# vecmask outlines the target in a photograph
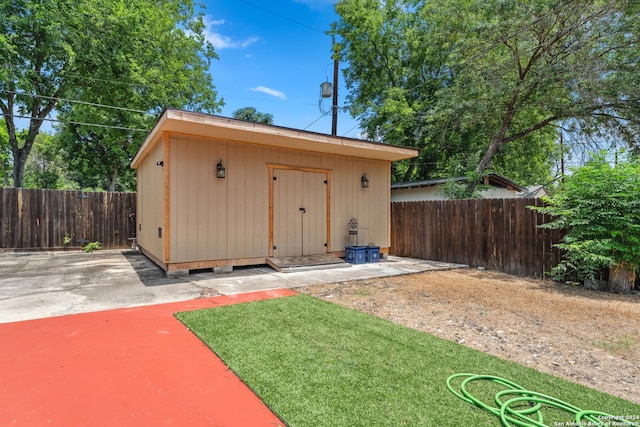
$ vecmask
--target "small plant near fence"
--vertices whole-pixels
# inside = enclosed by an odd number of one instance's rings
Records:
[[[84,251],[87,252],[92,252],[96,250],[100,250],[102,248],[102,244],[100,242],[96,241],[92,242],[90,242],[86,244],[83,248]]]

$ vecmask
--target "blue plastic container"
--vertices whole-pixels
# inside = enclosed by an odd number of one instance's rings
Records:
[[[379,262],[380,256],[380,247],[378,246],[367,246],[366,249],[366,262],[371,263]]]
[[[367,262],[367,246],[347,246],[345,249],[345,261],[349,263],[356,264],[361,264]]]

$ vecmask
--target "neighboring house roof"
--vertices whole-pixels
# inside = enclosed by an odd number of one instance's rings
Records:
[[[391,185],[391,190],[396,189],[415,188],[437,186],[451,181],[456,182],[467,182],[467,177],[457,177],[451,178],[425,180],[412,182],[396,183]],[[505,177],[496,173],[492,172],[484,176],[484,180],[483,184],[498,187],[502,187],[519,192],[523,192],[527,190],[527,188],[519,185]]]
[[[173,109],[166,109],[160,116],[131,164],[132,168],[137,168],[144,157],[162,138],[165,131],[214,138],[220,140],[238,142],[300,150],[333,154],[388,161],[396,161],[416,157],[420,153],[417,149],[336,136],[277,126],[251,122],[195,112]]]
[[[535,185],[533,186],[525,187],[523,191],[517,193],[517,197],[528,198],[537,198],[548,195],[548,193],[543,185]]]

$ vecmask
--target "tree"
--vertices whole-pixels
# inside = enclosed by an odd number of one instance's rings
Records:
[[[94,104],[107,105],[157,114],[165,107],[192,107],[214,112],[220,107],[207,70],[211,59],[215,58],[213,47],[204,41],[202,17],[195,13],[193,1],[158,2],[150,0],[135,0],[123,3],[115,0],[75,0],[65,3],[49,0],[34,2],[26,0],[0,0],[0,53],[7,65],[0,70],[0,107],[6,120],[13,157],[14,186],[23,186],[24,166],[43,121],[56,107],[60,107],[59,119],[67,122],[62,131],[74,132],[99,144],[126,146],[129,154],[140,142],[144,132],[134,137],[131,128],[147,130],[153,122],[152,118],[124,109],[107,109]],[[113,156],[108,184],[112,189],[125,162],[123,157]],[[22,141],[18,136],[14,120],[18,115],[28,117],[29,129]],[[104,127],[89,127],[78,123],[96,123]],[[61,98],[85,103],[62,103]]]
[[[547,228],[568,230],[558,246],[563,252],[563,261],[554,269],[554,273],[560,276],[575,273],[579,279],[592,278],[600,271],[609,268],[609,280],[612,291],[629,293],[633,286],[636,272],[640,267],[640,160],[631,160],[610,166],[603,152],[582,167],[573,170],[572,174],[568,176],[552,198],[545,199],[549,206],[533,209],[553,216],[553,221],[542,226]]]
[[[268,113],[259,113],[255,107],[244,107],[234,111],[232,114],[233,118],[257,123],[273,124],[273,115]]]
[[[0,118],[0,173],[3,186],[10,186],[11,166],[10,160],[11,154],[11,150],[10,148],[8,134],[6,130],[5,120]]]
[[[350,110],[370,133],[383,132],[386,141],[424,148],[420,158],[408,167],[405,176],[436,174],[443,170],[462,168],[480,175],[486,170],[501,165],[501,172],[509,175],[537,164],[534,177],[550,164],[544,160],[561,127],[570,132],[604,141],[624,141],[632,147],[639,144],[640,74],[637,67],[639,4],[631,1],[538,0],[529,2],[485,2],[466,0],[439,2],[412,0],[381,2],[377,0],[342,0],[335,5],[340,19],[335,31],[342,39],[339,48],[341,59],[349,63],[345,76],[349,93]],[[511,148],[517,145],[528,148],[526,158]],[[420,163],[430,168],[419,172]]]
[[[88,80],[99,83],[97,89],[87,91],[83,86],[72,88],[74,99],[117,107],[109,108],[86,104],[63,105],[60,118],[69,124],[64,126],[61,139],[66,158],[76,171],[76,178],[89,186],[111,190],[135,190],[135,176],[129,165],[139,148],[147,132],[152,127],[156,115],[168,106],[216,113],[223,103],[217,100],[208,70],[212,59],[217,57],[210,43],[204,41],[202,17],[194,14],[192,0],[159,4],[155,1],[141,0],[124,7],[118,3],[103,4],[90,14],[95,23],[91,34],[87,34],[83,42],[91,46],[97,58],[110,58],[107,64],[95,64],[90,60],[86,67],[96,70]],[[90,127],[73,123],[99,123],[106,126]],[[126,110],[116,106],[127,106]]]
[[[64,161],[68,164],[71,178],[79,184],[81,188],[101,189],[111,191],[135,191],[135,173],[128,167],[140,146],[145,133],[134,134],[123,125],[133,122],[126,119],[114,129],[101,128],[72,124],[65,125],[59,134],[61,154]],[[74,113],[65,112],[60,115],[61,120],[67,121],[81,113],[74,111]],[[118,123],[114,119],[103,113],[101,123]],[[98,118],[99,114],[86,114],[96,120],[89,123],[100,123]]]
[[[65,168],[61,158],[58,146],[58,141],[56,137],[45,132],[40,132],[36,137],[32,150],[31,155],[25,166],[25,170],[24,181],[25,187],[36,188],[56,189],[61,188],[68,188],[74,186],[66,179],[65,172]]]
[[[72,40],[77,36],[82,23],[73,22],[68,12],[75,8],[55,1],[34,2],[7,0],[0,0],[0,55],[3,59],[3,66],[0,70],[0,109],[4,117],[12,154],[13,166],[13,185],[19,187],[23,185],[24,166],[43,121],[55,107],[56,101],[52,99],[64,95],[65,89],[73,80],[72,73],[77,72],[73,60]],[[23,116],[29,120],[29,126],[24,140],[19,141],[15,123],[16,115]],[[51,98],[43,98],[32,95],[43,95]]]
[[[427,26],[412,12],[405,11],[406,2],[380,2],[376,0],[337,1],[336,8],[341,20],[333,27],[334,31],[342,40],[335,49],[341,62],[350,64],[343,71],[348,92],[347,99],[351,115],[358,118],[369,139],[382,140],[389,143],[421,148],[420,157],[403,164],[395,164],[392,173],[395,181],[407,181],[414,177],[424,178],[435,177],[434,173],[443,167],[442,160],[457,150],[454,144],[443,145],[440,150],[433,149],[434,135],[428,132],[429,126],[428,118],[425,113],[434,101],[437,90],[445,84],[448,78],[439,55],[443,54],[437,44],[430,41],[432,35]]]

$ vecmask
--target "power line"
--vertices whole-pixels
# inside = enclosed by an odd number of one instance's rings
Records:
[[[311,123],[304,128],[302,129],[305,130],[306,130],[311,126],[317,122],[321,119],[329,114],[331,112],[328,112],[321,115],[321,116],[316,119]]]
[[[152,85],[140,83],[136,83],[126,82],[114,80],[105,79],[94,77],[88,77],[77,74],[66,74],[70,77],[74,77],[81,80],[88,80],[97,81],[122,85],[137,87],[142,87],[149,88],[153,87]],[[157,85],[169,83],[169,81],[156,81]]]
[[[36,98],[50,99],[64,102],[75,103],[92,106],[99,108],[104,108],[138,113],[148,115],[153,115],[155,114],[147,111],[126,108],[124,107],[113,106],[76,100],[63,98],[38,95],[15,91],[0,89],[1,92],[23,96],[28,96]],[[90,126],[128,130],[144,132],[148,132],[148,130],[139,129],[106,125],[92,123],[72,121],[65,121],[54,119],[43,119],[33,118],[29,116],[20,116],[11,114],[6,116],[22,119],[30,119],[62,123],[67,123]],[[264,101],[270,101],[277,102],[274,100],[230,95],[229,98],[237,98]],[[324,114],[305,127],[303,130],[305,130],[314,124],[327,114]],[[310,103],[305,105],[315,105]],[[354,126],[349,132],[355,128]]]
[[[0,112],[3,116],[24,119],[44,121],[54,122],[66,124],[72,124],[86,126],[99,127],[104,128],[142,132],[148,133],[150,131],[148,129],[128,128],[130,127],[108,125],[92,123],[73,121],[69,120],[65,121],[57,119],[40,118],[36,118],[28,116],[14,115],[13,114],[5,115],[4,113]]]
[[[22,96],[28,96],[36,98],[50,99],[52,100],[73,103],[98,107],[102,108],[106,108],[113,109],[121,111],[133,112],[150,115],[154,114],[147,111],[126,108],[124,107],[112,106],[82,101],[41,95],[31,94],[23,92],[12,91],[8,90],[0,89],[0,91],[8,94],[12,94]]]
[[[291,22],[309,29],[326,35],[326,31],[320,30],[298,21],[263,7],[250,2],[245,0],[237,0],[255,8],[263,11]]]
[[[359,123],[358,123],[355,125],[347,131],[342,134],[342,136],[347,136],[347,134],[354,130],[357,127],[359,127]]]
[[[283,103],[283,101],[283,100],[279,99],[260,98],[237,95],[224,95],[223,98],[232,98],[245,99],[254,101],[269,102],[279,103]],[[296,105],[301,105],[314,106],[317,104],[307,103],[296,103]],[[284,99],[285,104],[286,103],[292,104],[293,102]]]

